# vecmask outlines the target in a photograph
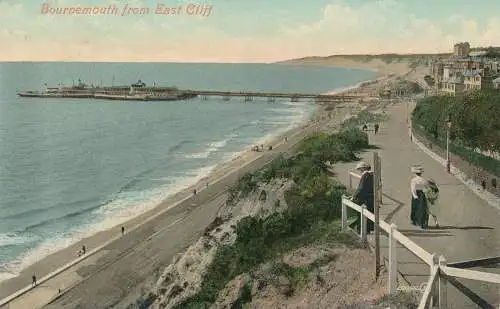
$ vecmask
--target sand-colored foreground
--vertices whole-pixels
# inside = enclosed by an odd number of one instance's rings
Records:
[[[245,173],[259,168],[281,153],[291,152],[294,146],[306,136],[324,127],[331,126],[331,122],[337,122],[352,110],[338,108],[338,112],[323,112],[320,117],[286,133],[288,141],[284,141],[283,136],[267,144],[273,146],[273,150],[261,152],[247,152],[234,160],[217,168],[213,174],[196,185],[199,192],[194,198],[191,187],[173,196],[154,209],[124,224],[126,231],[125,235],[121,236],[120,227],[103,232],[75,244],[44,259],[23,271],[20,276],[0,283],[0,298],[4,298],[31,283],[31,274],[36,273],[39,279],[61,266],[75,259],[75,253],[84,243],[89,252],[116,237],[118,238],[90,257],[24,294],[9,304],[9,309],[23,309],[40,308],[61,292],[58,299],[46,308],[91,308],[96,309],[110,307],[121,308],[134,301],[144,287],[155,283],[159,274],[171,261],[174,255],[193,242],[214,218],[219,208],[226,198],[225,193],[227,188]],[[369,85],[370,89],[381,85]]]

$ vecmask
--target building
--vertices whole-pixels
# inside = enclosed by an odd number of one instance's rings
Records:
[[[469,56],[470,48],[470,44],[467,42],[462,42],[454,45],[454,50],[453,55],[456,57],[467,57]]]
[[[486,55],[487,53],[487,51],[485,50],[474,50],[476,51],[471,51],[469,52],[469,56],[474,57],[482,57]]]
[[[499,63],[496,61],[490,61],[485,63],[484,64],[484,68],[489,70],[494,73],[497,74],[499,73]]]
[[[466,91],[477,90],[482,88],[482,79],[481,72],[478,70],[473,70],[465,72],[464,77],[464,90]]]
[[[442,78],[443,74],[444,64],[443,63],[439,61],[436,61],[432,63],[431,70],[431,74],[430,74],[434,79],[436,81],[440,81]]]
[[[497,78],[492,81],[493,85],[494,90],[495,89],[499,89],[500,91],[500,77],[498,78]]]
[[[487,68],[484,69],[467,71],[464,75],[464,79],[465,91],[484,89],[488,89],[494,88],[493,80],[497,77],[497,74]]]
[[[440,83],[439,92],[440,94],[447,95],[454,95],[452,96],[458,95],[464,92],[465,88],[463,75],[461,73],[457,73],[457,74]]]
[[[454,45],[453,55],[446,59],[440,58],[433,62],[430,68],[430,74],[434,79],[434,83],[435,90],[440,94],[456,96],[465,92],[481,89],[495,88],[500,90],[500,78],[496,78],[500,75],[500,65],[497,61],[493,61],[484,57],[485,51],[479,48],[472,51],[468,42],[462,42]]]
[[[454,60],[451,66],[455,69],[460,71],[463,72],[471,70],[480,70],[484,68],[484,62],[482,58],[472,57],[466,57],[468,58],[458,59]]]

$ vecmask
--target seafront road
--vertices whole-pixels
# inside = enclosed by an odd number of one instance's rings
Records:
[[[389,223],[395,223],[400,231],[429,252],[444,255],[448,263],[481,258],[500,256],[500,212],[479,197],[452,175],[448,174],[443,166],[429,156],[410,140],[407,120],[408,107],[401,102],[387,106],[386,111],[390,116],[390,120],[383,122],[378,135],[369,132],[370,143],[376,146],[382,162],[383,204],[380,211],[381,217]],[[425,230],[412,226],[410,222],[410,167],[418,163],[424,167],[424,177],[435,179],[440,188],[439,217],[440,228],[434,228],[433,218],[429,220],[430,228]],[[430,271],[428,266],[399,245],[398,256],[398,268],[411,286],[418,286],[427,281]],[[492,284],[467,280],[460,280],[461,283],[494,305],[499,303],[499,287]],[[448,308],[461,309],[479,308],[467,298],[454,287],[448,285]],[[354,168],[356,163],[336,164],[333,169],[339,179],[347,185],[349,170]],[[381,253],[387,260],[387,237],[381,236]],[[372,162],[372,151],[361,155],[368,162]],[[473,268],[476,270],[500,273],[496,268],[481,269]],[[357,185],[357,179],[352,182]]]

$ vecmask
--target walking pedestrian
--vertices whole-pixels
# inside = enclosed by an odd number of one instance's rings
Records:
[[[377,134],[379,130],[379,125],[377,122],[374,126],[374,133]]]
[[[368,125],[365,123],[362,128],[363,131],[367,131],[368,129]]]
[[[84,244],[82,247],[82,253],[83,255],[86,254],[86,247]]]
[[[37,281],[36,276],[37,275],[33,274],[32,279],[32,286],[36,286],[37,285]]]
[[[359,162],[355,169],[362,173],[358,186],[355,193],[352,198],[353,202],[359,205],[366,205],[368,211],[374,214],[374,203],[373,180],[373,173],[371,170],[371,165],[366,162]],[[374,230],[374,225],[371,220],[367,220],[367,234]],[[360,216],[358,216],[357,225],[356,227],[359,231],[361,220]]]
[[[414,225],[419,226],[423,228],[427,228],[428,224],[428,211],[427,200],[425,196],[424,190],[428,187],[428,183],[422,176],[424,171],[422,166],[413,166],[411,170],[415,176],[411,179],[410,185],[412,198],[411,201],[411,223]]]
[[[121,228],[122,237],[124,235],[125,231],[125,229],[123,225]]]
[[[436,227],[439,227],[439,223],[437,215],[437,209],[438,203],[437,201],[439,197],[439,189],[436,183],[433,179],[430,179],[426,182],[428,182],[428,186],[424,192],[427,200],[429,212],[429,214],[433,217],[435,224]]]

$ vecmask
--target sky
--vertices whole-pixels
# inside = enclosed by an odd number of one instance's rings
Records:
[[[465,0],[342,0],[193,0],[0,0],[0,61],[158,61],[181,62],[270,62],[310,56],[325,56],[339,54],[420,53],[450,52],[455,43],[468,40],[472,46],[500,46],[500,1],[486,0],[475,1]],[[117,8],[112,13],[91,15],[81,14],[70,14],[69,8],[107,8],[111,5]],[[158,5],[164,8],[177,8],[177,15],[157,14]],[[136,14],[125,8],[145,8],[142,14]],[[67,9],[65,14],[50,14],[55,8]]]

